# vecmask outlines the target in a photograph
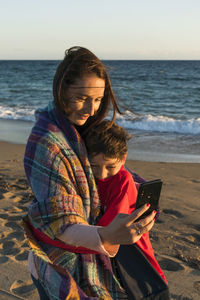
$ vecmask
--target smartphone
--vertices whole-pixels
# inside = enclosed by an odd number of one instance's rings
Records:
[[[149,203],[151,205],[149,209],[140,217],[139,216],[138,220],[145,217],[158,208],[160,195],[162,187],[162,180],[160,179],[155,179],[157,180],[148,181],[140,184],[137,197],[135,209],[139,208],[145,204]]]

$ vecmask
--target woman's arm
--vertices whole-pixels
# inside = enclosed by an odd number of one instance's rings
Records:
[[[34,227],[40,229],[44,234],[48,235],[51,239],[55,239],[58,234],[62,233],[69,224],[79,223],[86,224],[88,223],[85,216],[85,210],[81,196],[77,193],[76,180],[70,162],[62,154],[58,146],[48,139],[42,138],[39,143],[36,143],[36,148],[33,154],[29,148],[26,153],[24,161],[26,174],[33,192],[34,194],[34,199],[29,206],[28,210],[29,220]],[[29,144],[31,146],[30,141]]]
[[[151,215],[141,220],[138,224],[137,220],[149,207],[144,205],[143,207],[135,211],[130,215],[125,214],[121,214],[117,215],[114,219],[108,226],[104,227],[80,224],[76,224],[69,226],[65,230],[58,238],[67,244],[72,245],[78,247],[85,247],[99,252],[111,256],[115,256],[118,250],[120,244],[131,244],[137,242],[145,232],[147,232],[153,227],[155,214],[154,211]],[[138,227],[140,230],[140,234],[138,234]]]
[[[68,245],[69,245],[77,247],[84,247],[98,252],[107,255],[111,257],[115,256],[119,248],[119,245],[110,245],[110,247],[106,247],[102,244],[101,239],[99,235],[98,230],[100,226],[87,225],[79,224],[74,224],[69,226],[65,229],[65,231],[60,235],[56,237]]]

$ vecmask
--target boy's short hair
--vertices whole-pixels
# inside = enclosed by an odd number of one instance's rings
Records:
[[[104,157],[114,158],[116,157],[117,159],[122,160],[127,153],[128,151],[127,141],[132,137],[128,134],[124,128],[114,123],[112,125],[111,121],[105,120],[107,121],[103,121],[98,125],[97,125],[90,129],[90,131],[84,137],[85,144],[88,152],[89,157],[90,156],[97,155],[101,153],[102,153],[106,156]]]

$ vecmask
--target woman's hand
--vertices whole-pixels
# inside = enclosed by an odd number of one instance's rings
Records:
[[[104,227],[100,227],[98,230],[100,236],[103,244],[106,249],[109,245],[132,244],[136,242],[141,238],[142,234],[147,232],[153,227],[154,223],[154,218],[157,212],[153,212],[148,216],[138,222],[137,220],[143,213],[149,209],[148,204],[136,210],[130,215],[126,214],[118,214],[114,219],[108,226]]]

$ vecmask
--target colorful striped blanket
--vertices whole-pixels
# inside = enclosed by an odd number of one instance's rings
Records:
[[[27,226],[26,222],[27,218],[31,224],[53,239],[59,234],[62,233],[69,224],[79,223],[86,224],[97,224],[98,220],[101,216],[99,199],[95,182],[88,159],[84,143],[75,127],[71,125],[59,110],[51,102],[48,107],[41,112],[28,140],[24,160],[25,171],[34,195],[34,199],[28,209],[28,214],[24,219],[23,224],[31,250],[34,254],[34,261],[39,279],[49,295],[50,299],[127,299],[126,295],[113,271],[110,259],[106,256],[101,254],[80,254],[74,253],[49,245],[43,243],[36,240]]]

